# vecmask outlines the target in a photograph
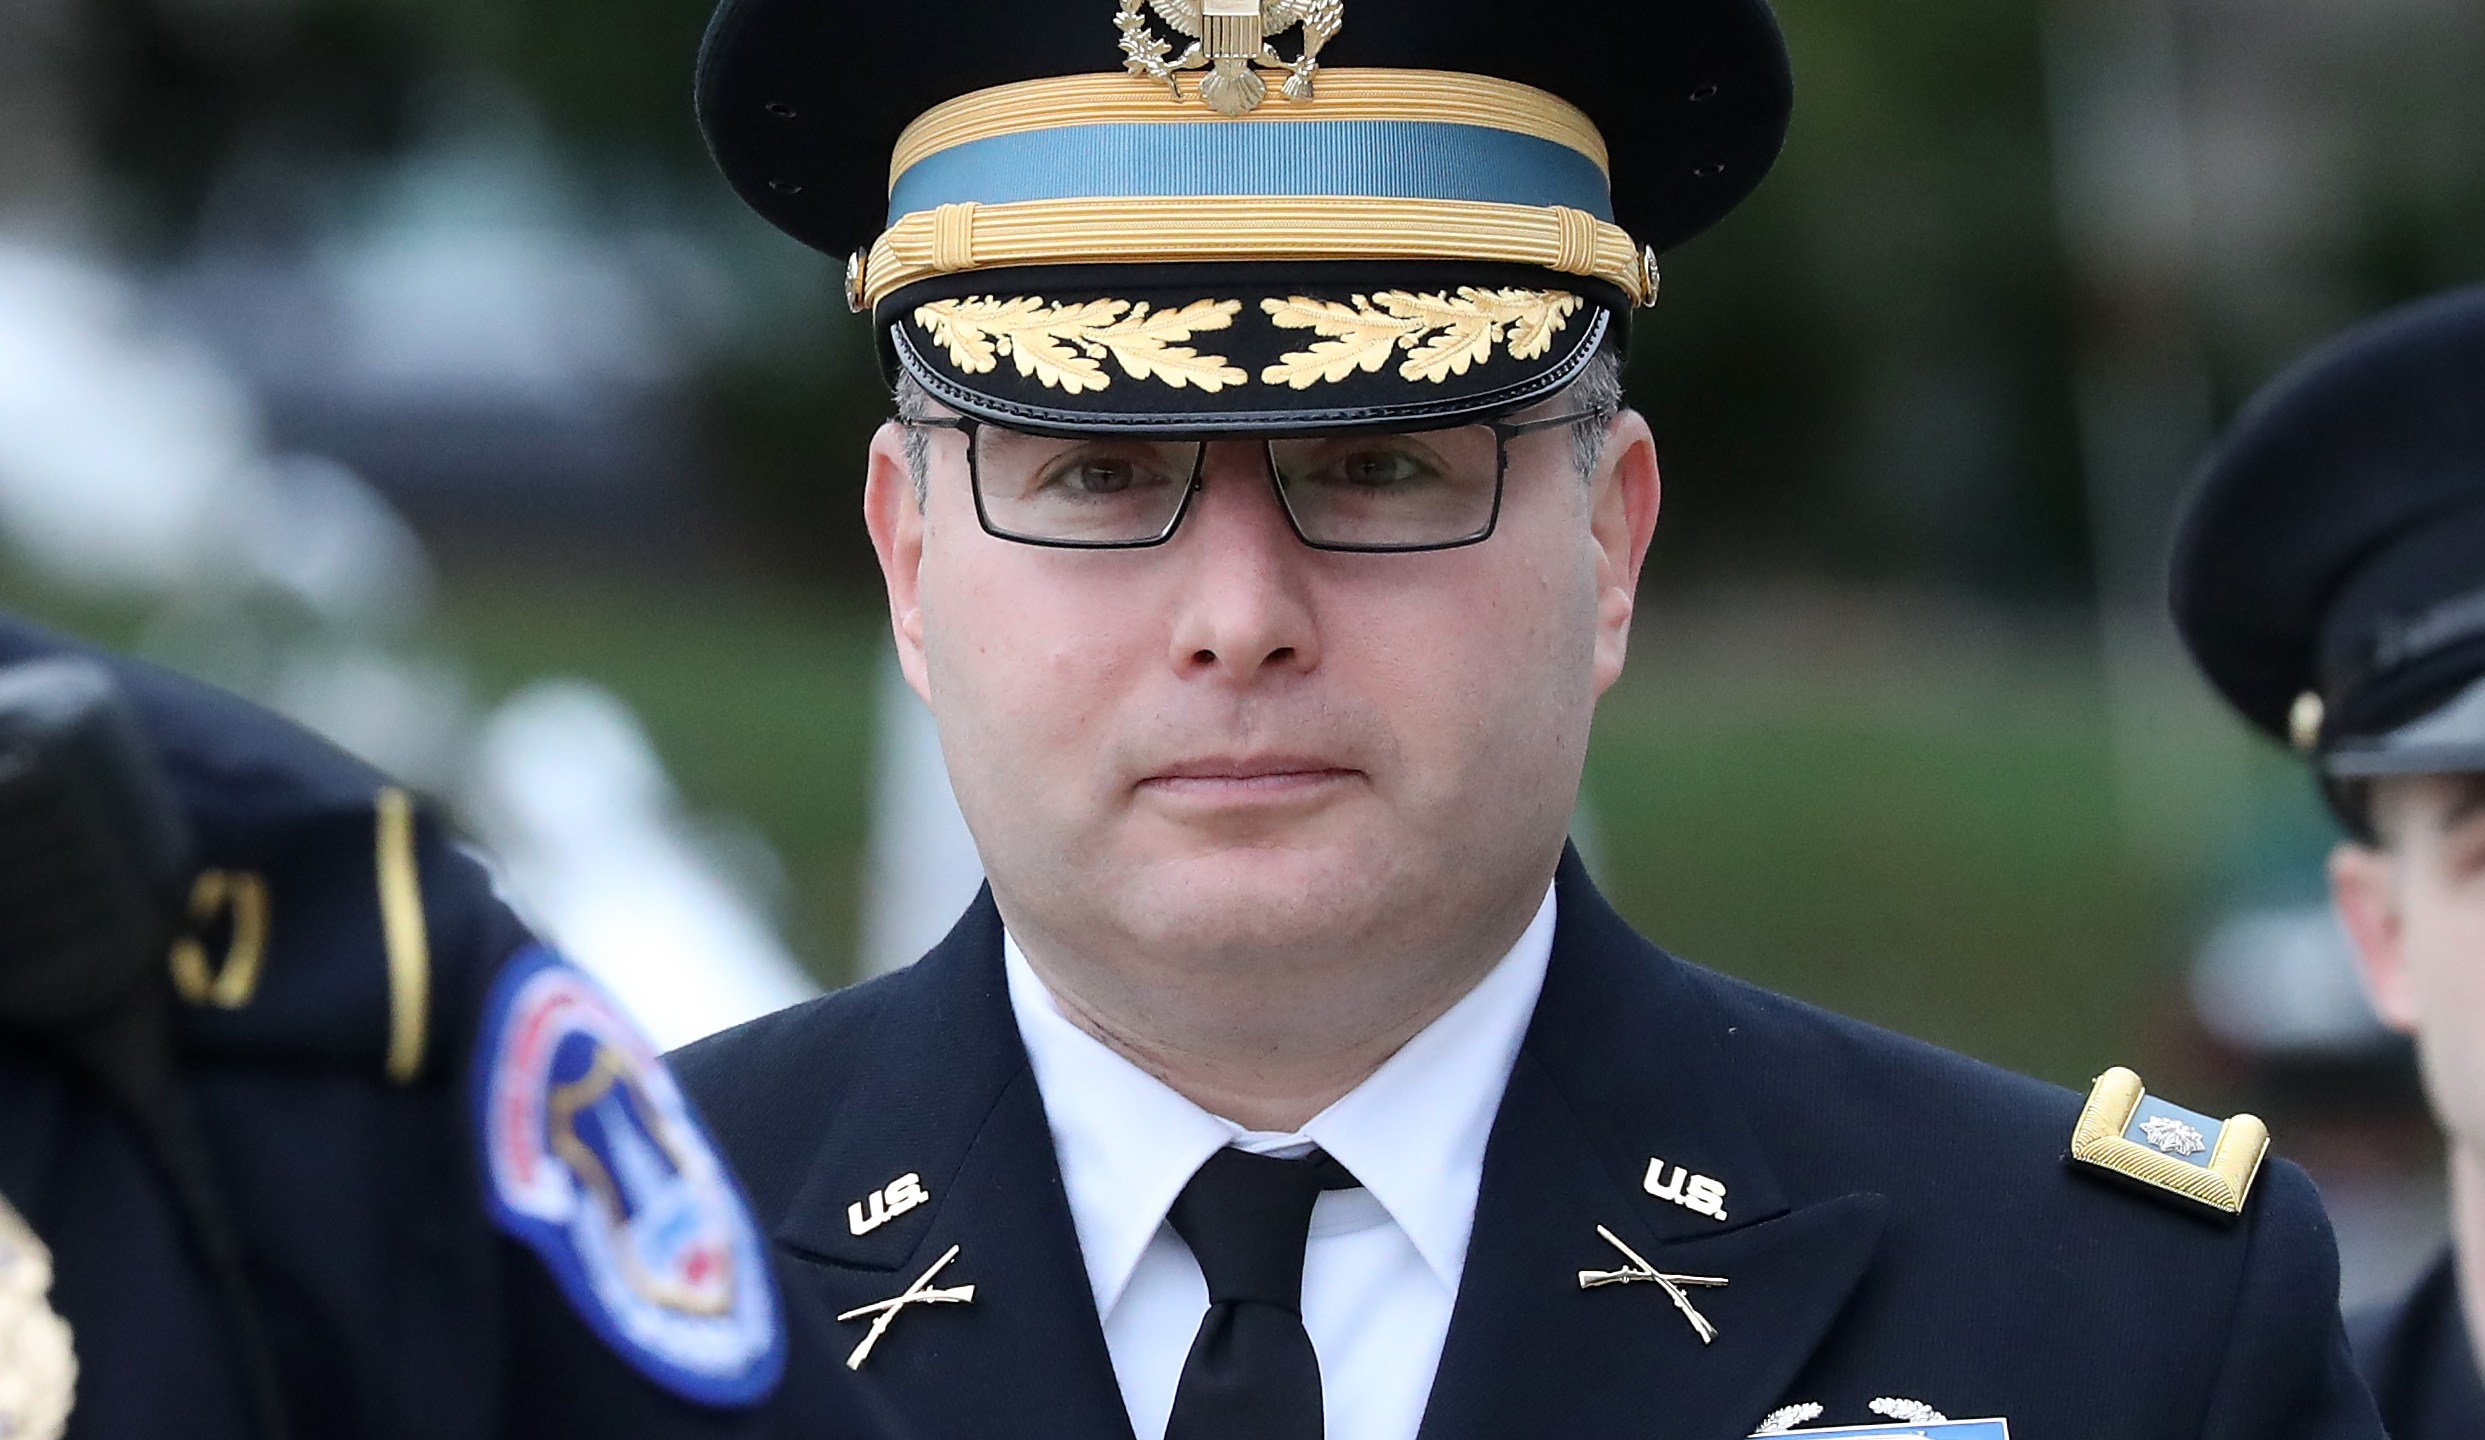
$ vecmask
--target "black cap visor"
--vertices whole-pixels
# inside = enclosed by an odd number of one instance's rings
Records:
[[[2332,747],[2322,758],[2322,771],[2330,779],[2348,781],[2421,774],[2445,774],[2485,771],[2485,675],[2480,675],[2450,701],[2417,720],[2378,737],[2344,741]]]
[[[1019,267],[981,271],[908,286],[877,307],[886,365],[911,377],[935,399],[967,415],[1037,433],[1139,432],[1187,437],[1436,428],[1511,412],[1550,397],[1576,379],[1628,314],[1620,293],[1602,283],[1519,265],[1300,262],[1277,265]]]

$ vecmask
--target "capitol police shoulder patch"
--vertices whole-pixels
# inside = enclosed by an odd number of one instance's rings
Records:
[[[612,998],[584,973],[540,947],[529,947],[503,968],[486,1008],[472,1076],[491,1212],[499,1228],[537,1251],[572,1304],[601,1337],[653,1382],[690,1401],[717,1407],[754,1406],[773,1393],[786,1365],[784,1329],[763,1243],[741,1193],[652,1045]]]

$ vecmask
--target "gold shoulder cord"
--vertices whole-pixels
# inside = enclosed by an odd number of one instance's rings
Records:
[[[420,1075],[426,1046],[431,966],[415,848],[415,817],[412,797],[402,789],[389,786],[376,795],[376,872],[390,993],[390,1034],[385,1069],[390,1080],[408,1084]]]

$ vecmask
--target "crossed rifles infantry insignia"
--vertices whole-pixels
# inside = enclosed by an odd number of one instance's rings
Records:
[[[51,1262],[49,1252],[4,1198],[0,1198],[0,1435],[12,1440],[57,1440],[63,1431],[72,1407],[77,1368],[69,1327],[50,1307]]]
[[[1129,72],[1167,84],[1177,101],[1183,98],[1178,72],[1207,69],[1200,86],[1201,99],[1224,116],[1239,116],[1257,108],[1267,96],[1266,83],[1258,72],[1262,68],[1287,74],[1282,93],[1295,102],[1311,100],[1319,52],[1342,27],[1343,0],[1122,0],[1116,22]],[[1299,24],[1303,29],[1303,49],[1293,61],[1284,59],[1269,41]],[[1176,57],[1170,44],[1147,21],[1148,9],[1191,44]]]
[[[935,1304],[969,1304],[975,1299],[975,1285],[937,1287],[932,1282],[962,1253],[962,1245],[952,1245],[933,1265],[899,1295],[846,1311],[836,1317],[840,1323],[869,1319],[871,1323],[867,1333],[845,1361],[850,1370],[860,1370],[893,1322],[911,1306]]]
[[[1582,1290],[1642,1282],[1658,1284],[1704,1345],[1714,1343],[1718,1329],[1692,1304],[1685,1287],[1722,1288],[1730,1283],[1725,1277],[1663,1273],[1605,1226],[1599,1225],[1596,1232],[1630,1262],[1623,1268],[1603,1271],[1579,1270],[1578,1283]]]

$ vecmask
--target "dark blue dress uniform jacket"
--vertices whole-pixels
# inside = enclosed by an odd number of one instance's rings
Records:
[[[2353,1317],[2349,1326],[2358,1364],[2371,1387],[2392,1440],[2474,1440],[2485,1435],[2485,1388],[2462,1308],[2454,1260],[2446,1255],[2400,1303]]]
[[[264,953],[254,987],[181,1009],[185,1074],[264,1315],[296,1440],[336,1437],[734,1437],[778,1434],[776,1411],[705,1408],[658,1387],[600,1338],[556,1287],[537,1253],[505,1237],[487,1220],[468,1079],[479,1014],[500,967],[532,940],[434,820],[417,820],[413,854],[430,954],[419,1041],[403,1079],[387,1073],[395,1008],[410,996],[390,979],[375,870],[375,804],[385,778],[273,716],[207,687],[115,660],[199,840],[203,866],[263,878],[267,896]],[[236,1440],[256,1434],[228,1324],[157,1172],[119,1114],[49,1063],[0,1044],[0,1188],[54,1253],[53,1307],[72,1325],[80,1369],[71,1440]],[[892,1433],[795,1374],[777,1397],[805,1414],[801,1435],[835,1440]],[[0,618],[0,666],[71,649],[61,641]],[[203,949],[212,974],[230,962],[231,928],[210,926]]]
[[[1548,978],[1490,1140],[1471,1247],[1422,1440],[1737,1440],[1784,1406],[1821,1405],[1810,1427],[1888,1423],[1873,1401],[1903,1396],[1958,1419],[2006,1416],[2013,1440],[2370,1440],[2382,1432],[2340,1333],[2334,1241],[2310,1183],[2290,1164],[2270,1164],[2240,1222],[2229,1224],[2077,1174],[2065,1161],[2079,1098],[1678,963],[1637,936],[1608,908],[1572,857],[1558,877],[1558,926]],[[789,1305],[827,1317],[898,1293],[953,1245],[962,1248],[937,1283],[976,1286],[973,1304],[925,1306],[894,1323],[858,1377],[924,1433],[954,1440],[1129,1436],[1041,1106],[1006,997],[999,921],[987,895],[931,955],[909,970],[724,1033],[672,1057],[781,1247]],[[1653,1284],[1581,1289],[1578,1272],[1620,1264],[1596,1227],[1609,1227],[1661,1271],[1729,1278],[1727,1288],[1690,1291],[1719,1334],[1706,1346]],[[1649,1194],[1642,1180],[1654,1157],[1725,1183],[1722,1222]],[[930,1201],[858,1237],[847,1207],[913,1173]]]

